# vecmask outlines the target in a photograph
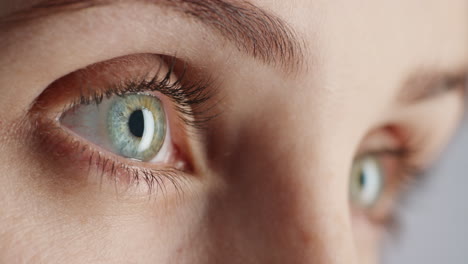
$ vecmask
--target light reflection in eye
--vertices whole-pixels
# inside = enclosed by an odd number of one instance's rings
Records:
[[[357,206],[367,208],[372,207],[379,199],[383,189],[384,184],[384,180],[383,171],[379,162],[376,158],[369,156],[356,161],[352,170],[350,185],[350,193],[351,199]]]

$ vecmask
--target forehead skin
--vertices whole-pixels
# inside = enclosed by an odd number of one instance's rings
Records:
[[[306,38],[311,63],[309,75],[315,78],[322,78],[328,85],[323,86],[343,94],[353,94],[356,90],[369,88],[379,93],[386,91],[391,95],[411,72],[426,67],[448,67],[465,66],[468,56],[468,35],[467,31],[468,15],[468,1],[456,0],[448,2],[435,0],[427,1],[403,1],[379,2],[362,0],[356,1],[266,1],[259,0],[258,4],[272,9],[289,23]],[[317,74],[316,69],[326,73],[333,73],[333,76]]]
[[[272,1],[258,0],[257,5],[270,9],[292,25],[299,35],[304,36],[309,55],[307,77],[295,88],[293,93],[286,89],[280,91],[292,101],[300,100],[304,97],[310,102],[296,105],[309,107],[296,110],[312,113],[314,121],[326,118],[325,122],[335,122],[325,113],[332,112],[338,118],[347,115],[358,101],[363,112],[370,106],[373,113],[390,109],[395,110],[394,100],[406,81],[414,72],[425,69],[466,70],[468,58],[468,1],[456,0],[448,2],[439,0],[423,1],[414,0],[406,1],[368,1],[364,0],[354,1]],[[351,124],[344,122],[339,129],[346,129]],[[363,96],[377,100],[371,103],[364,100]],[[335,103],[341,103],[338,110]],[[323,126],[329,129],[328,124]]]
[[[406,118],[395,98],[412,72],[427,68],[456,71],[468,64],[468,0],[407,0],[385,1],[361,0],[348,1],[330,0],[251,0],[254,4],[275,14],[287,22],[304,42],[306,49],[306,70],[295,76],[285,76],[272,69],[266,69],[229,49],[213,53],[213,58],[225,56],[230,65],[217,65],[226,76],[224,81],[230,89],[224,92],[232,108],[218,121],[220,130],[207,151],[217,167],[226,168],[226,182],[234,184],[228,188],[207,187],[189,199],[170,214],[165,215],[147,204],[117,201],[111,195],[98,199],[106,194],[73,191],[65,194],[69,199],[56,204],[41,193],[39,199],[21,196],[24,192],[14,192],[20,199],[15,199],[8,184],[0,184],[0,200],[5,201],[2,209],[8,213],[0,214],[0,234],[7,233],[13,249],[0,244],[0,261],[4,255],[15,260],[16,255],[30,255],[32,259],[54,259],[56,255],[72,253],[75,260],[103,260],[113,262],[132,257],[138,263],[150,260],[163,260],[178,258],[174,263],[238,263],[241,252],[247,256],[240,263],[272,263],[271,259],[284,263],[325,263],[330,264],[373,263],[377,250],[373,232],[350,223],[347,199],[348,166],[361,139],[370,129],[382,123]],[[76,70],[73,59],[89,60],[78,65],[100,62],[102,57],[122,56],[132,52],[148,52],[148,47],[132,50],[139,42],[132,37],[116,41],[115,47],[101,49],[93,55],[98,45],[91,40],[80,56],[69,56],[70,62],[60,64],[60,54],[69,54],[55,42],[49,43],[55,50],[42,49],[55,63],[33,62],[11,66],[25,71],[31,65],[42,65],[41,71],[31,71],[28,78],[15,79],[15,74],[1,74],[9,68],[0,64],[0,84],[5,80],[16,80],[18,87],[36,87],[53,80],[43,80],[44,76],[60,76]],[[21,181],[23,174],[37,176],[36,169],[50,174],[40,176],[53,178],[51,171],[38,165],[23,169],[17,162],[28,152],[14,149],[15,144],[2,144],[4,134],[0,127],[0,171],[7,171],[13,180]],[[0,13],[17,10],[28,1],[0,0]],[[72,50],[78,42],[62,40],[74,38],[75,31],[67,31],[60,27],[60,41]],[[428,122],[454,118],[436,112],[428,119],[424,109],[414,114]],[[128,11],[112,10],[112,15],[128,12],[127,16],[139,18],[144,9],[128,7]],[[79,25],[84,39],[101,26],[96,22],[91,28],[85,23]],[[447,137],[453,125],[432,131],[438,139]],[[124,25],[114,28],[106,27],[105,33],[114,36],[123,36],[112,32],[125,29]],[[25,219],[26,211],[36,214],[33,219],[40,224]],[[0,115],[7,116],[9,109],[0,106]],[[352,232],[363,238],[354,245]],[[126,41],[132,41],[133,46],[119,47]],[[20,188],[41,188],[30,183]],[[171,39],[178,35],[158,33]],[[49,27],[59,26],[59,21],[53,21]],[[69,260],[71,256],[62,256],[58,260]],[[447,105],[447,111],[455,113],[454,109]],[[36,254],[39,247],[45,255]],[[120,54],[113,54],[113,48],[118,49]],[[31,49],[36,50],[35,43],[30,43]],[[209,188],[217,190],[207,194]],[[74,206],[62,206],[68,202]]]

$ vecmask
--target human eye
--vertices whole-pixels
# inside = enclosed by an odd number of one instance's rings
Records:
[[[348,197],[353,217],[360,219],[364,219],[378,227],[391,228],[398,224],[396,210],[398,205],[408,190],[416,186],[422,180],[426,179],[426,173],[435,158],[436,150],[440,150],[440,145],[436,146],[438,141],[434,141],[433,136],[437,134],[427,133],[433,125],[431,122],[425,122],[409,114],[402,113],[401,121],[393,121],[374,129],[364,138],[357,149],[355,156],[349,171]],[[466,95],[467,89],[466,74],[443,74],[434,76],[429,87],[423,85],[430,93],[438,95],[439,100],[450,100],[452,106],[455,98],[460,111],[466,103],[462,98]]]
[[[157,97],[149,94],[133,93],[119,96],[114,95],[103,99],[98,105],[81,105],[65,113],[61,119],[61,124],[70,130],[98,145],[116,154],[127,158],[146,162],[154,160],[164,162],[170,154],[168,150],[162,150],[162,146],[166,143],[171,141],[167,128],[167,118],[161,100]]]
[[[74,174],[82,174],[86,173],[131,186],[137,186],[141,182],[147,183],[147,191],[152,192],[154,188],[165,188],[164,184],[168,183],[176,184],[181,180],[185,180],[196,172],[193,156],[195,138],[200,135],[204,122],[211,117],[213,107],[209,105],[214,94],[210,90],[208,78],[193,75],[187,64],[173,57],[145,54],[128,56],[94,64],[64,76],[49,86],[38,98],[34,104],[31,117],[38,125],[37,145],[51,152],[51,156],[66,167],[73,168]]]
[[[427,165],[422,158],[424,150],[419,144],[419,142],[408,138],[398,138],[394,133],[388,131],[382,132],[378,132],[377,140],[371,139],[373,142],[363,149],[357,156],[354,161],[350,172],[349,185],[349,198],[354,215],[360,216],[360,219],[365,219],[370,223],[378,227],[391,228],[396,223],[395,210],[396,206],[402,193],[411,187],[418,179],[422,179],[425,173]]]

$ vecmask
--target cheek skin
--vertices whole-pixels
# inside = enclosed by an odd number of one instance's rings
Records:
[[[198,230],[187,223],[192,222],[196,223],[197,207],[186,203],[191,208],[179,207],[177,213],[143,202],[130,202],[126,205],[122,205],[123,201],[116,202],[115,197],[102,195],[92,196],[79,196],[74,193],[72,197],[64,195],[57,197],[63,201],[51,200],[48,193],[42,197],[26,192],[16,195],[10,192],[4,191],[2,211],[0,232],[2,239],[0,245],[0,262],[5,263],[63,263],[66,259],[66,263],[127,263],[122,260],[134,260],[141,264],[151,259],[151,263],[171,263],[171,259],[177,256],[178,245],[182,244],[181,238],[189,235],[191,230]],[[30,174],[34,177],[52,177],[57,176],[49,172],[38,174]],[[100,192],[95,188],[86,189],[86,194]],[[25,176],[25,170],[20,170],[10,172]],[[35,185],[34,189],[43,187]],[[19,186],[15,190],[22,190]]]
[[[256,82],[257,75],[248,80],[251,85],[259,88],[249,92],[251,96],[242,98],[238,89],[231,88],[229,98],[241,98],[231,103],[236,106],[217,121],[213,134],[212,165],[223,180],[227,193],[221,198],[213,199],[212,215],[222,212],[221,208],[230,208],[230,214],[224,213],[220,222],[227,223],[234,230],[243,230],[236,235],[240,250],[253,254],[266,263],[270,263],[275,260],[279,262],[314,260],[318,263],[349,263],[347,256],[353,256],[350,227],[347,204],[346,167],[334,155],[330,157],[329,137],[315,137],[315,132],[321,133],[321,129],[310,129],[311,121],[306,122],[301,115],[293,116],[295,104],[285,104],[296,99],[289,96],[276,96],[282,89]],[[269,103],[260,107],[254,103],[255,98],[262,98]],[[227,231],[216,225],[220,229],[212,234],[213,238]]]
[[[135,260],[138,264],[150,260],[157,263],[177,263],[170,261],[176,257],[179,246],[197,227],[199,212],[203,211],[200,200],[204,196],[196,195],[205,191],[196,191],[197,184],[192,184],[190,189],[184,189],[184,196],[168,200],[161,192],[150,198],[133,195],[129,189],[127,193],[116,193],[113,183],[103,181],[102,185],[86,182],[86,175],[78,175],[72,171],[64,171],[62,167],[52,164],[31,149],[31,145],[27,143],[28,134],[20,134],[15,137],[23,140],[12,139],[9,143],[2,144],[0,155],[1,172],[0,197],[2,204],[0,211],[0,263],[128,263],[122,260]]]
[[[56,263],[64,252],[71,252],[78,263],[103,261],[110,262],[126,259],[154,260],[163,264],[176,258],[172,263],[193,263],[194,258],[203,263],[216,263],[223,259],[242,259],[268,263],[291,260],[299,262],[312,258],[320,263],[344,263],[352,253],[350,237],[351,229],[344,200],[346,189],[336,167],[327,169],[311,160],[324,161],[310,158],[326,152],[321,149],[310,150],[311,143],[294,144],[301,133],[275,129],[279,126],[298,127],[294,120],[288,120],[282,112],[277,113],[273,122],[270,114],[282,104],[274,101],[266,112],[258,111],[246,121],[244,115],[235,114],[231,116],[247,125],[239,133],[239,137],[232,137],[233,144],[222,148],[221,153],[215,153],[217,157],[223,157],[222,153],[234,153],[221,162],[224,168],[207,178],[225,179],[225,184],[207,182],[209,189],[198,192],[193,196],[188,195],[175,206],[168,205],[168,210],[164,210],[165,206],[146,202],[130,202],[96,186],[66,178],[67,174],[52,164],[42,164],[39,157],[32,156],[28,145],[14,151],[17,141],[7,147],[15,161],[20,157],[29,161],[24,166],[10,171],[19,186],[32,179],[26,192],[20,192],[24,196],[7,203],[27,209],[20,215],[11,214],[10,218],[21,218],[16,227],[5,229],[11,243],[6,245],[6,261],[20,254],[24,259],[31,260],[37,256],[37,252],[44,252],[39,261]],[[41,225],[21,229],[32,218]],[[40,238],[26,244],[22,239],[27,236]],[[15,212],[15,208],[6,208],[11,212]]]
[[[379,227],[372,223],[362,215],[358,216],[353,216],[353,230],[355,241],[356,248],[357,252],[357,256],[359,256],[359,263],[366,264],[374,264],[379,263],[379,257],[381,249],[380,247],[380,243],[382,240],[384,232],[383,227]]]

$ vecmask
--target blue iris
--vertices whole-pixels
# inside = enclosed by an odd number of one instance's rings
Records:
[[[161,148],[164,142],[166,131],[166,118],[162,103],[158,98],[150,95],[138,94],[130,94],[116,98],[109,109],[107,117],[107,129],[110,141],[117,153],[125,157],[143,161],[148,161],[154,158]]]

